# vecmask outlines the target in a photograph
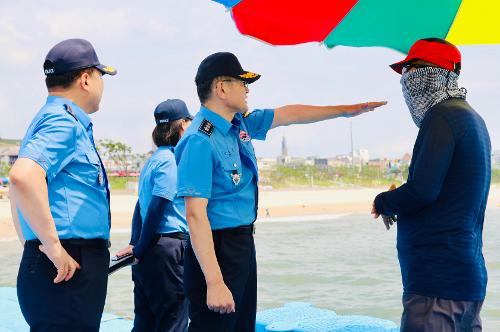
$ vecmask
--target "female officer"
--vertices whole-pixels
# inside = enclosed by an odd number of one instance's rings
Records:
[[[134,307],[135,317],[133,331],[186,331],[188,321],[188,305],[183,290],[183,258],[188,232],[183,198],[179,199],[176,194],[177,170],[173,149],[191,122],[192,118],[184,102],[177,99],[169,99],[159,104],[154,111],[156,126],[152,135],[154,143],[158,148],[145,164],[141,172],[139,182],[139,198],[134,212],[130,245],[117,253],[117,257],[132,253],[140,262],[132,268],[132,278],[134,282]]]

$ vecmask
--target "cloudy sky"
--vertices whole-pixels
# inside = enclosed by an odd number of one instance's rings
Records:
[[[324,105],[355,103],[373,100],[388,100],[389,104],[378,111],[352,119],[355,148],[368,148],[372,157],[388,156],[397,157],[411,150],[417,131],[409,115],[401,94],[398,75],[388,69],[388,64],[399,60],[404,56],[396,51],[383,48],[356,48],[338,47],[330,50],[317,43],[285,47],[274,47],[239,34],[230,16],[223,6],[208,0],[168,0],[143,2],[123,0],[99,1],[95,0],[77,1],[14,1],[0,0],[0,100],[0,138],[21,138],[31,119],[45,101],[46,91],[43,80],[42,63],[47,52],[55,43],[68,38],[84,38],[93,42],[102,63],[116,67],[119,73],[116,77],[105,77],[105,91],[100,111],[93,116],[96,138],[108,138],[128,143],[136,152],[145,152],[151,148],[151,134],[154,124],[152,112],[158,103],[168,98],[184,99],[194,114],[199,108],[194,82],[197,66],[204,57],[216,51],[231,51],[237,55],[244,68],[261,73],[263,77],[250,87],[249,103],[252,108],[275,107],[293,103]],[[500,91],[500,45],[460,47],[463,57],[463,69],[460,84],[468,89],[468,101],[486,120],[494,149],[500,149],[500,111],[497,98]],[[349,152],[349,119],[334,119],[322,123],[273,129],[265,142],[255,142],[258,156],[275,156],[279,154],[282,135],[287,137],[289,153],[296,156],[331,156]]]

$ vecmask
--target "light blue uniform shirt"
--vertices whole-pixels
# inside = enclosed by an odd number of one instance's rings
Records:
[[[139,200],[141,217],[143,224],[153,195],[169,200],[167,204],[158,228],[157,233],[164,233],[181,232],[188,233],[188,229],[185,214],[185,210],[184,199],[177,196],[176,183],[177,185],[177,167],[172,147],[163,146],[158,148],[145,164],[141,172],[139,182]]]
[[[78,238],[89,239],[94,238],[109,239],[110,223],[109,194],[106,175],[99,156],[96,151],[93,139],[91,119],[82,109],[69,100],[61,97],[49,96],[46,103],[32,121],[22,142],[19,154],[19,158],[28,158],[39,164],[46,171],[46,177],[50,209],[60,239]],[[18,211],[21,228],[25,239],[30,240],[37,238],[20,211]]]
[[[272,124],[274,116],[274,110],[270,109],[254,111],[245,115],[236,114],[233,120],[229,122],[219,115],[202,106],[176,147],[175,154],[178,166],[178,195],[182,196],[208,198],[207,212],[212,230],[237,227],[254,223],[257,213],[257,185],[258,179],[257,162],[252,144],[251,139],[264,140]]]

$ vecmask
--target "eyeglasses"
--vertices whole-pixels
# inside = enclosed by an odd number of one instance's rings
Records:
[[[250,88],[249,87],[249,83],[245,81],[234,79],[224,79],[226,80],[221,80],[221,82],[238,82],[242,83],[243,87],[246,89]]]
[[[417,69],[424,68],[435,67],[433,66],[420,64],[410,63],[409,64],[405,64],[402,69],[402,74],[404,74],[408,72],[412,71],[412,69],[416,70]]]

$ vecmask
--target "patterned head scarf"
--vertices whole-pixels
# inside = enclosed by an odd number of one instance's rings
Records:
[[[403,74],[400,82],[402,86],[403,94],[413,120],[419,129],[428,110],[435,105],[447,99],[452,97],[465,99],[467,91],[463,88],[458,88],[458,75],[454,72],[442,68],[432,67],[424,67]]]

